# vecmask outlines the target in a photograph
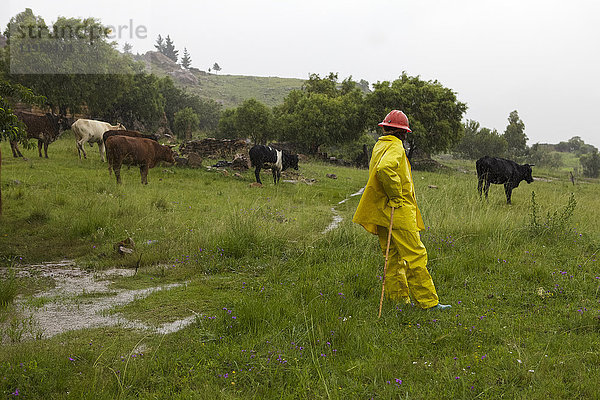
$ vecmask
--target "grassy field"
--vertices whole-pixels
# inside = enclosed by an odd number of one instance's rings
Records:
[[[254,175],[249,171],[239,177],[214,171],[159,167],[150,170],[148,186],[142,186],[138,169],[123,171],[123,185],[118,186],[94,147],[87,160],[78,161],[73,137],[66,135],[49,147],[49,159],[39,159],[34,150],[27,150],[28,161],[12,159],[7,143],[3,142],[2,186],[4,213],[0,220],[0,268],[6,272],[0,280],[0,394],[6,398],[51,399],[272,399],[400,399],[448,398],[598,399],[600,351],[600,269],[597,258],[600,247],[600,200],[598,182],[580,180],[573,186],[564,173],[534,169],[534,176],[545,178],[513,190],[513,205],[507,207],[502,186],[493,185],[488,202],[478,200],[473,162],[451,161],[449,171],[436,173],[414,172],[417,197],[427,228],[421,235],[429,253],[429,267],[442,302],[452,304],[451,312],[424,311],[412,306],[385,302],[381,319],[377,319],[383,260],[376,238],[350,222],[359,198],[353,195],[366,183],[367,171],[315,163],[302,163],[299,172],[313,184],[283,182],[275,187],[265,174],[263,188],[250,187]],[[194,323],[174,333],[160,334],[120,327],[75,330],[50,338],[27,339],[14,334],[15,327],[28,326],[17,299],[41,307],[53,300],[33,296],[53,283],[49,281],[13,276],[19,265],[72,258],[85,270],[100,271],[115,267],[139,268],[135,276],[116,279],[111,289],[141,289],[175,283],[186,284],[160,291],[109,311],[151,326],[195,315]],[[120,256],[114,249],[114,243],[129,237],[136,241],[135,254]],[[332,220],[332,206],[343,219],[337,228],[322,234]],[[93,292],[78,299],[83,308]]]

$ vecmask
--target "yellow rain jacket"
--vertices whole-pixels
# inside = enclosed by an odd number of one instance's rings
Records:
[[[373,150],[369,168],[369,178],[352,221],[359,224],[372,234],[377,234],[377,226],[389,227],[391,207],[395,207],[393,229],[417,232],[425,229],[420,211],[417,206],[410,164],[406,155],[402,141],[394,135],[386,135],[380,137]]]

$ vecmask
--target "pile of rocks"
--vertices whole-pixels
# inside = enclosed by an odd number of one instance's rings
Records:
[[[204,138],[206,139],[193,140],[182,143],[179,148],[180,155],[185,156],[192,153],[196,154],[204,158],[208,157],[219,158],[225,158],[232,157],[238,153],[248,153],[248,143],[244,140],[226,139]]]
[[[244,171],[250,168],[250,163],[248,157],[245,153],[237,153],[234,157],[231,166],[234,170]]]
[[[176,159],[177,164],[181,166],[195,167],[196,168],[202,166],[202,160],[206,158],[229,159],[233,158],[232,168],[238,170],[245,170],[249,168],[248,153],[249,143],[244,140],[224,139],[207,138],[203,139],[187,141],[179,145],[179,155]]]

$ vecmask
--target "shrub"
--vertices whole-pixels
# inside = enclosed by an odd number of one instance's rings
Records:
[[[0,308],[4,308],[11,304],[16,296],[17,292],[17,287],[15,275],[14,270],[10,269],[6,278],[0,278]]]
[[[593,178],[597,178],[600,174],[600,156],[597,151],[589,154],[585,154],[580,157],[580,162],[583,168],[583,172],[584,176]]]
[[[191,107],[187,107],[175,113],[174,118],[174,127],[175,133],[179,139],[187,139],[192,139],[192,133],[198,129],[199,125],[199,120],[198,116]]]
[[[539,206],[536,201],[534,191],[532,191],[530,217],[529,230],[533,233],[538,235],[548,233],[561,233],[567,230],[567,226],[572,216],[577,204],[574,194],[571,192],[567,205],[561,210],[557,210],[552,213],[548,210],[545,220],[541,220]]]

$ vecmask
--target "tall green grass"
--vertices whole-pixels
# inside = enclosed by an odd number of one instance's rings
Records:
[[[453,306],[450,312],[433,312],[385,301],[381,319],[377,319],[383,259],[376,237],[350,222],[359,196],[338,205],[366,183],[367,171],[312,163],[301,164],[299,173],[316,181],[313,185],[284,183],[252,189],[252,171],[238,178],[211,171],[160,167],[150,170],[148,186],[140,185],[138,169],[124,170],[122,186],[118,186],[92,150],[89,160],[78,161],[73,138],[64,137],[50,146],[50,160],[39,160],[28,153],[29,161],[6,159],[2,170],[5,213],[0,220],[0,257],[21,257],[23,263],[70,257],[91,270],[119,266],[140,268],[135,276],[116,280],[114,290],[187,282],[185,286],[161,291],[111,311],[153,326],[195,314],[195,323],[176,333],[160,335],[114,327],[69,332],[47,340],[4,342],[0,348],[0,390],[7,398],[16,392],[28,398],[302,399],[493,398],[597,398],[600,331],[599,202],[597,181],[579,182],[574,186],[566,178],[523,184],[513,191],[513,204],[507,206],[502,186],[493,185],[487,201],[478,197],[473,165],[465,161],[458,170],[435,173],[414,172],[418,200],[427,228],[421,234],[429,254],[429,267],[441,300]],[[128,236],[135,241],[135,255],[118,255],[112,245]],[[26,298],[43,287],[38,283],[20,280],[16,293]],[[344,218],[337,229],[321,234],[332,218],[331,206]],[[337,179],[326,178],[326,173],[336,173]]]
[[[14,299],[18,292],[14,269],[10,269],[2,272],[6,272],[6,276],[0,276],[0,308],[6,308],[13,303]]]

